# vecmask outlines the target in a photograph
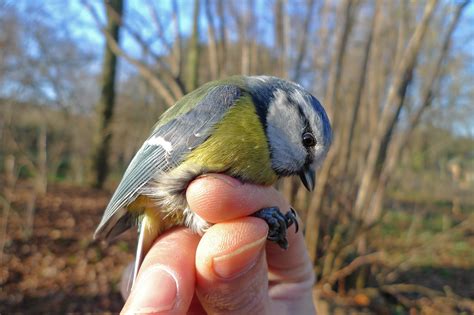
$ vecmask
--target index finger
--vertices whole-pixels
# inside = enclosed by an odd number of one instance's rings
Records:
[[[283,196],[270,186],[262,186],[243,183],[236,179],[222,174],[206,174],[192,181],[188,187],[186,193],[188,204],[191,210],[210,223],[218,223],[250,215],[258,210],[268,207],[278,207],[285,214],[289,209],[289,205]]]
[[[222,222],[241,217],[247,216],[263,208],[277,206],[285,214],[291,207],[282,194],[272,187],[245,184],[231,177],[220,174],[210,174],[198,178],[191,183],[187,190],[187,198],[190,208],[200,216],[209,222],[214,223]],[[314,283],[314,275],[311,262],[306,249],[302,232],[295,233],[295,229],[291,226],[287,232],[287,238],[289,242],[289,250],[282,250],[277,244],[269,242],[266,247],[267,258],[269,269],[269,280],[276,284],[285,284],[284,290],[290,284],[297,284],[292,291],[299,295],[302,291],[310,289]],[[272,288],[273,295],[277,296],[284,286],[276,285]]]

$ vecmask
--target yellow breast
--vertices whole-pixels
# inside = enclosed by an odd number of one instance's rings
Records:
[[[201,166],[209,172],[215,172],[224,173],[241,179],[246,182],[250,182],[255,184],[270,185],[274,183],[278,177],[271,167],[270,153],[266,136],[250,96],[242,96],[235,105],[230,108],[228,112],[216,126],[211,136],[202,144],[191,152],[179,168],[191,165]]]

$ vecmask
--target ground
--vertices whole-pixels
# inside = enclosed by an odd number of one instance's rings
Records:
[[[56,311],[60,313],[73,312],[118,312],[124,304],[118,289],[122,269],[133,260],[133,238],[130,233],[124,238],[110,245],[92,240],[92,235],[109,197],[108,193],[82,188],[62,186],[51,186],[46,196],[37,199],[35,212],[33,233],[30,238],[25,235],[23,210],[29,197],[29,189],[20,187],[14,197],[8,223],[8,235],[4,253],[0,278],[1,289],[0,294],[0,313],[15,312],[31,313]]]
[[[26,183],[19,183],[11,200],[11,209],[5,222],[5,201],[1,225],[8,224],[0,271],[0,313],[76,312],[80,313],[91,312],[119,312],[123,304],[119,291],[120,276],[124,267],[133,260],[134,236],[132,231],[110,245],[92,240],[93,232],[99,221],[110,196],[107,192],[65,185],[51,185],[46,195],[35,200],[35,207],[31,208],[31,187]],[[421,286],[448,293],[443,298],[455,299],[460,313],[474,306],[474,257],[470,249],[473,245],[473,235],[460,235],[460,241],[446,253],[436,254],[436,247],[427,249],[430,254],[417,264],[421,267],[408,270],[396,276],[399,282]],[[359,314],[379,313],[388,309],[401,314],[406,312],[407,306],[397,306],[398,301],[379,293],[372,295],[370,289],[358,292],[348,292],[339,298],[325,294],[323,288],[318,288],[314,291],[318,298],[320,313]],[[402,255],[407,241],[416,242],[418,238],[410,239],[409,229],[413,227],[413,217],[405,211],[398,211],[387,218],[381,233],[387,237],[381,238],[380,247],[389,247],[388,255]],[[423,223],[435,228],[455,224],[451,222],[437,221],[436,217],[419,223],[416,235],[420,237],[430,237],[429,233],[423,230]],[[28,233],[26,209],[34,210],[33,231]],[[440,310],[450,301],[431,299],[428,306]],[[388,301],[394,303],[390,308],[380,306]],[[448,311],[456,310],[452,306]]]

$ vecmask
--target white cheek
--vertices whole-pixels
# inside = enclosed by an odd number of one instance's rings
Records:
[[[272,161],[272,167],[277,171],[288,173],[289,172],[297,172],[303,165],[306,158],[306,151],[302,145],[299,145],[292,141],[282,129],[271,126],[268,126],[267,130],[267,134],[269,138]]]
[[[297,172],[305,164],[307,152],[301,142],[301,135],[305,127],[304,123],[297,108],[293,106],[288,106],[288,100],[287,96],[283,91],[277,90],[275,93],[275,98],[269,106],[269,111],[267,115],[267,135],[269,140],[272,159],[272,166],[274,170],[284,173],[290,173]]]

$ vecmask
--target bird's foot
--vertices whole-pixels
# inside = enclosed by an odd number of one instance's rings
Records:
[[[298,224],[296,212],[293,208],[290,208],[290,211],[284,215],[280,211],[277,207],[271,207],[267,208],[264,208],[251,215],[263,219],[269,225],[268,240],[276,242],[281,248],[286,249],[288,248],[288,242],[286,238],[287,229],[294,223],[296,228],[297,233],[299,228]]]

